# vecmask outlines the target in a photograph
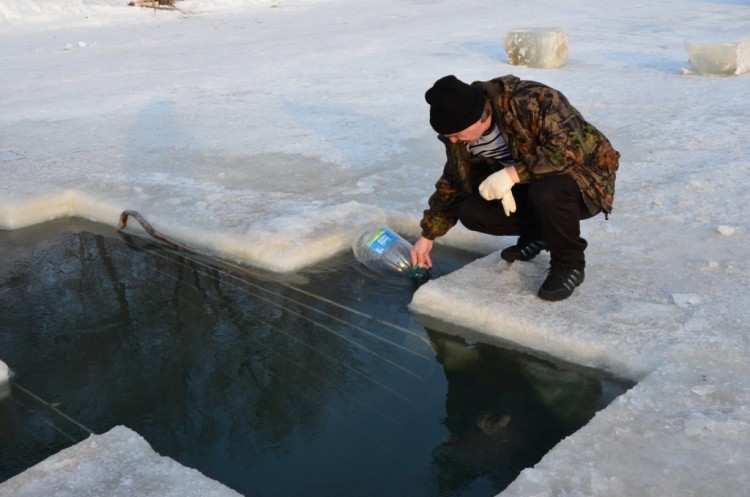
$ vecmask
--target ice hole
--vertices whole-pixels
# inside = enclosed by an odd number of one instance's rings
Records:
[[[330,495],[490,496],[499,493],[525,468],[535,464],[562,439],[573,433],[633,384],[596,372],[515,350],[499,348],[419,324],[406,308],[416,287],[401,277],[388,281],[361,266],[350,253],[341,254],[315,268],[290,275],[278,275],[178,251],[81,220],[69,219],[15,231],[0,231],[0,249],[4,257],[0,278],[0,351],[13,372],[8,396],[0,400],[0,437],[0,485],[25,485],[26,469],[57,452],[121,425],[138,433],[156,451],[245,495]],[[60,481],[53,474],[44,480],[50,488],[92,484],[103,479],[76,471],[97,471],[96,452],[78,451],[79,466],[60,465]],[[439,247],[436,253],[448,273],[477,256]],[[124,478],[107,485],[149,485]],[[78,493],[97,494],[103,489],[77,488]],[[137,469],[126,472],[138,479]]]

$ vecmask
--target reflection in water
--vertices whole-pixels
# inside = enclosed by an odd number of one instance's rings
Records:
[[[432,451],[434,475],[439,483],[439,495],[455,495],[482,477],[492,483],[493,492],[499,492],[525,468],[534,465],[555,444],[587,422],[596,411],[603,407],[602,381],[571,371],[562,370],[533,356],[480,343],[474,344],[455,336],[428,330],[439,362],[444,366],[447,384],[445,425],[451,437]]]
[[[286,278],[189,257],[79,221],[56,222],[66,232],[51,233],[51,226],[0,234],[0,249],[5,256],[0,272],[0,357],[15,370],[10,395],[0,401],[0,482],[61,449],[121,423],[139,432],[157,450],[247,495],[487,495],[506,487],[524,467],[534,463],[561,438],[579,427],[604,405],[600,378],[574,373],[528,357],[480,344],[470,345],[457,338],[417,326],[405,308],[414,289],[409,283],[376,281],[346,254],[323,267]],[[457,267],[466,262],[459,255],[445,255]],[[490,482],[488,489],[471,486],[479,478]]]

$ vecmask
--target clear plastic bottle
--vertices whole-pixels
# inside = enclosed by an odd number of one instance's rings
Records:
[[[380,274],[393,273],[400,273],[408,276],[415,281],[427,280],[427,270],[412,267],[410,253],[412,245],[385,225],[372,225],[363,230],[355,239],[352,245],[352,249],[357,260],[372,270]]]

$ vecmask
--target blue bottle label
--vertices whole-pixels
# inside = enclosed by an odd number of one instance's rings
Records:
[[[398,235],[387,229],[382,229],[375,232],[367,241],[367,247],[380,256],[387,250],[390,245],[398,239]]]

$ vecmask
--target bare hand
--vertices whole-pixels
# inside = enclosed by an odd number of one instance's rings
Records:
[[[432,267],[431,259],[429,254],[433,247],[433,240],[422,237],[415,242],[411,251],[411,256],[412,264],[415,266],[419,265],[420,268],[428,269]]]

